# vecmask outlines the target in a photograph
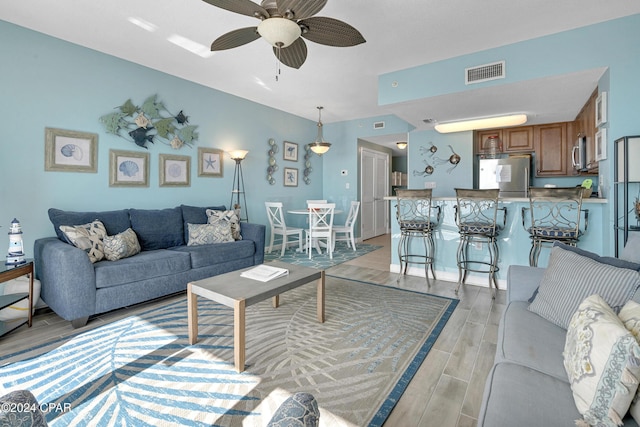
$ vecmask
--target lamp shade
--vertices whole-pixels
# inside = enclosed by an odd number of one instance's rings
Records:
[[[435,130],[441,133],[448,133],[472,130],[497,128],[522,125],[527,122],[527,118],[526,114],[516,114],[510,115],[484,118],[461,121],[445,123],[440,123],[435,126]]]
[[[326,142],[314,142],[310,144],[310,149],[315,153],[319,155],[321,155],[329,151],[331,144]]]
[[[257,30],[261,37],[273,46],[282,48],[287,47],[293,43],[301,34],[301,30],[298,24],[295,22],[285,18],[274,17],[263,20],[258,26]]]
[[[248,154],[248,150],[236,150],[229,152],[231,159],[236,160],[243,160],[246,156]]]

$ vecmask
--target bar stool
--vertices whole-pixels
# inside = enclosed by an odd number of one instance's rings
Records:
[[[492,292],[492,298],[495,298],[495,292],[498,288],[496,274],[499,270],[499,251],[497,240],[500,232],[506,225],[507,207],[498,207],[499,201],[499,189],[474,190],[470,189],[455,189],[456,193],[455,219],[460,236],[460,240],[457,252],[457,263],[459,274],[458,284],[455,291],[457,295],[461,284],[465,283],[469,271],[489,274],[489,288],[496,288]],[[486,243],[488,251],[488,260],[484,258],[478,260],[470,258],[469,251],[469,245]],[[503,222],[501,226],[497,222],[497,216],[498,210],[503,210]]]
[[[399,283],[401,275],[405,275],[409,264],[423,264],[428,287],[430,285],[428,270],[430,269],[435,281],[436,278],[434,270],[435,246],[432,232],[440,222],[441,208],[432,204],[432,189],[416,190],[396,190],[397,202],[396,216],[400,227],[401,234],[398,246],[398,253],[400,264],[400,274],[397,279]],[[414,237],[420,238],[424,246],[424,254],[416,254],[410,253],[411,242]],[[433,210],[438,210],[435,216]]]
[[[532,243],[529,257],[530,266],[537,266],[540,253],[544,244],[551,246],[555,240],[576,247],[579,239],[588,228],[588,209],[582,210],[583,189],[579,187],[557,188],[542,188],[530,187],[529,192],[530,208],[523,207],[521,213],[523,226],[530,236]],[[580,223],[581,211],[585,214],[584,231],[580,230]],[[531,217],[530,227],[527,228],[525,218],[528,209]]]

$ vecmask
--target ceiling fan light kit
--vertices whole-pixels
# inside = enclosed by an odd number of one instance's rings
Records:
[[[302,33],[300,26],[295,23],[295,22],[285,18],[272,18],[263,20],[258,26],[257,30],[261,37],[274,47],[285,48],[291,45]]]
[[[317,125],[318,131],[317,136],[315,141],[310,144],[310,148],[312,151],[320,156],[330,150],[331,144],[328,142],[324,141],[323,136],[323,125],[321,121],[321,112],[323,108],[322,106],[318,106],[317,108],[319,112],[319,117]]]
[[[492,117],[445,123],[440,123],[435,125],[435,130],[441,133],[448,133],[465,131],[506,127],[522,125],[527,122],[527,118],[526,114],[514,114],[510,115]]]
[[[211,45],[211,50],[216,51],[229,49],[241,46],[262,37],[273,46],[274,53],[280,62],[292,68],[300,68],[306,60],[307,54],[307,48],[303,38],[320,44],[337,47],[353,46],[366,42],[361,33],[349,24],[333,18],[312,16],[321,10],[326,4],[327,0],[263,0],[260,5],[249,0],[202,0],[209,4],[233,12],[260,19],[261,23],[256,27],[247,27],[231,31],[217,38]]]

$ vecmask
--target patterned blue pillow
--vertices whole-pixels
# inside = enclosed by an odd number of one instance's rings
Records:
[[[103,239],[104,247],[104,255],[107,260],[112,261],[132,256],[140,252],[141,248],[135,232],[130,228],[114,236],[108,236]]]
[[[189,236],[187,246],[193,246],[218,243],[234,242],[234,240],[230,224],[227,222],[218,222],[214,224],[188,224]]]

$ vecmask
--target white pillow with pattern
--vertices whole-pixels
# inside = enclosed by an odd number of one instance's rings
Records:
[[[141,248],[136,233],[130,228],[129,228],[123,232],[113,236],[108,236],[104,238],[104,255],[107,260],[113,261],[129,257],[141,252]]]
[[[187,244],[189,246],[193,246],[218,243],[234,242],[230,224],[226,220],[212,224],[194,224],[188,223],[188,234],[189,236]]]
[[[220,221],[227,222],[230,224],[234,240],[242,240],[241,231],[240,221],[235,211],[231,210],[223,211],[207,209],[206,212],[208,219],[208,224],[213,224]]]
[[[627,330],[618,316],[598,294],[590,296],[583,301],[572,317],[567,331],[564,352],[564,363],[577,409],[585,419],[575,421],[578,426],[592,426],[615,427],[622,424],[622,419],[628,411],[637,390],[640,373],[640,345],[631,332]]]
[[[68,241],[73,245],[85,251],[88,255],[91,262],[94,263],[104,258],[104,250],[103,239],[108,235],[102,221],[96,220],[90,223],[74,226],[65,226],[63,225],[59,227]]]

